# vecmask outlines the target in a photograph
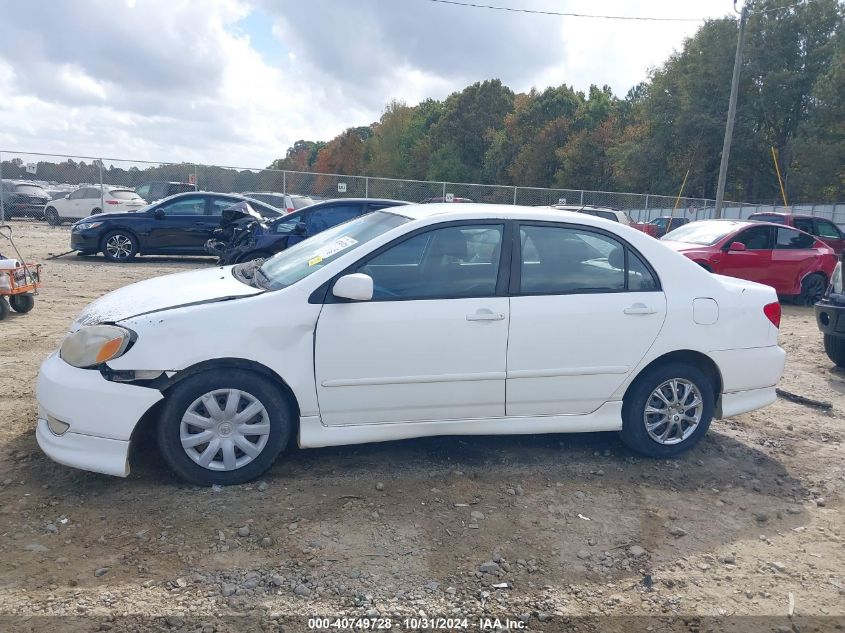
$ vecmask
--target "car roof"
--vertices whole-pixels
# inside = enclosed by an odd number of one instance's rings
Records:
[[[550,205],[550,207],[560,210],[575,211],[605,211],[616,212],[621,210],[610,207],[589,205],[556,204]]]
[[[770,216],[789,217],[807,219],[811,219],[816,217],[808,214],[792,213],[788,212],[768,211],[759,211],[761,212],[756,212],[750,215],[749,218],[752,218],[756,216],[765,215]],[[822,219],[828,219],[826,218],[819,218]]]
[[[340,202],[367,203],[374,203],[381,204],[388,203],[396,206],[401,205],[407,205],[414,204],[407,201],[389,199],[373,198],[332,198],[334,199],[321,200],[312,205],[303,209],[310,209]]]
[[[606,227],[611,221],[599,217],[577,212],[557,209],[549,206],[534,207],[504,204],[478,203],[471,205],[456,205],[452,203],[418,203],[405,206],[396,210],[385,210],[416,220],[424,220],[435,216],[444,221],[455,220],[492,219],[560,222],[563,218],[576,223],[600,227]]]

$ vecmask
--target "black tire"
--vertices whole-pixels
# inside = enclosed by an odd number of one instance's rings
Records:
[[[799,305],[811,306],[822,299],[827,285],[827,281],[824,275],[820,273],[813,273],[803,279],[801,285],[801,293],[798,298]]]
[[[45,219],[49,225],[54,226],[58,226],[62,224],[62,220],[57,211],[54,207],[48,207],[45,211]]]
[[[256,259],[265,259],[273,256],[275,254],[265,251],[256,251],[245,254],[238,258],[238,263],[243,263],[255,260]]]
[[[190,483],[203,486],[242,484],[258,477],[270,468],[282,450],[287,446],[293,425],[293,413],[278,385],[258,374],[243,370],[220,369],[202,372],[179,383],[168,392],[157,430],[158,445],[165,461],[177,476]],[[269,425],[269,433],[259,452],[246,463],[231,470],[214,469],[201,465],[190,456],[182,444],[183,417],[194,407],[205,407],[199,400],[213,391],[240,390],[238,405],[248,402],[249,397],[263,406],[267,422],[259,422]],[[230,426],[228,437],[224,437],[223,421],[214,424],[212,441],[192,448],[195,456],[201,459],[200,455],[212,450],[211,443],[215,437],[220,446],[211,457],[213,463],[219,468],[223,460],[223,442],[234,435]],[[233,448],[237,460],[250,457],[238,448]],[[186,426],[185,432],[192,430],[202,434],[201,427]],[[218,399],[217,404],[223,410],[226,400],[222,403]],[[235,423],[234,428],[243,428]]]
[[[116,230],[106,233],[102,238],[100,244],[100,248],[106,260],[112,262],[125,262],[130,260],[137,255],[139,248],[137,238],[130,232],[122,230]]]
[[[102,210],[99,208],[95,208],[92,210],[90,215],[96,215],[102,213]]]
[[[625,397],[622,410],[623,428],[620,434],[624,443],[634,450],[646,456],[660,458],[671,457],[687,450],[699,442],[708,430],[714,413],[715,389],[711,378],[704,372],[692,365],[681,362],[667,362],[648,369],[635,380]],[[701,401],[701,409],[698,421],[692,430],[687,437],[678,438],[677,426],[673,427],[667,438],[667,442],[680,439],[677,443],[661,443],[650,435],[646,427],[646,406],[661,403],[653,394],[661,385],[676,378],[692,384],[698,390],[698,394],[692,393],[694,399],[700,393]],[[666,426],[659,425],[655,430],[658,434],[662,428],[668,431],[673,422],[667,422]],[[684,396],[680,400],[691,402]],[[657,416],[651,420],[659,420],[661,416]]]
[[[27,313],[33,309],[35,302],[34,296],[29,294],[19,294],[9,296],[9,302],[11,307],[15,312],[23,314]]]
[[[10,312],[10,308],[9,305],[4,297],[0,297],[0,321],[6,319]]]
[[[823,338],[825,351],[830,360],[836,364],[837,366],[845,368],[845,338],[838,337],[825,334]]]

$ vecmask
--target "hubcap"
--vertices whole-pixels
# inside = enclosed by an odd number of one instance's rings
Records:
[[[700,422],[703,411],[703,402],[701,394],[697,386],[688,380],[676,378],[667,381],[658,386],[647,400],[643,416],[645,427],[650,437],[659,444],[670,445],[677,444],[687,439],[695,430]]]
[[[234,389],[222,389],[209,392],[198,398],[189,406],[182,419],[180,427],[180,438],[183,448],[190,459],[202,467],[214,471],[232,471],[243,467],[259,456],[268,442],[270,431],[270,420],[266,409],[258,399],[246,392]]]
[[[114,259],[120,259],[128,257],[132,251],[132,242],[130,238],[124,235],[118,234],[110,237],[109,238],[106,243],[106,250]]]

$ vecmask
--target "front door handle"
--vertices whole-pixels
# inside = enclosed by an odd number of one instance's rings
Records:
[[[482,309],[473,314],[466,315],[466,321],[499,321],[504,319],[505,315],[501,313],[495,313],[486,309]]]
[[[624,309],[624,314],[629,315],[647,315],[654,314],[658,311],[654,308],[646,305],[646,304],[637,302],[629,307]]]

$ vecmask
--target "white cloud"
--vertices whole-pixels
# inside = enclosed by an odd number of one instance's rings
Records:
[[[395,97],[413,104],[427,97],[442,98],[472,82],[497,77],[516,90],[568,83],[584,91],[590,83],[609,84],[622,96],[698,27],[695,23],[636,23],[533,16],[455,7],[418,0],[314,0],[280,3],[273,0],[130,0],[88,0],[66,3],[43,0],[0,0],[0,148],[151,159],[180,160],[247,166],[264,166],[299,138],[327,140],[345,128],[376,121],[385,103]],[[533,0],[519,6],[625,14],[718,16],[712,2],[655,0],[648,3]],[[251,14],[272,16],[267,37],[275,37],[284,54],[263,56],[260,41],[243,30],[241,21]]]

